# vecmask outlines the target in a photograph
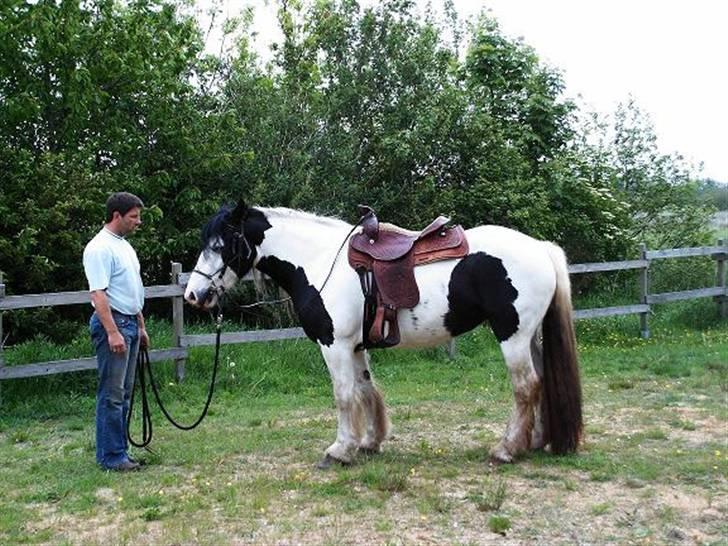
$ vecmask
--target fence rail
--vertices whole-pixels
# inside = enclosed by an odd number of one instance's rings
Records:
[[[569,265],[569,274],[579,274],[626,270],[639,270],[640,302],[621,306],[576,310],[574,315],[576,320],[635,314],[640,315],[641,335],[649,338],[648,320],[652,305],[682,300],[712,297],[716,300],[722,317],[727,317],[728,293],[726,285],[726,261],[728,257],[728,247],[724,240],[719,240],[717,246],[712,246],[648,251],[643,244],[640,248],[640,260],[576,264]],[[92,369],[96,367],[95,357],[45,362],[14,366],[5,366],[3,358],[3,339],[2,311],[42,307],[84,304],[90,303],[89,291],[82,291],[6,296],[2,272],[0,272],[0,380],[44,375]],[[182,271],[181,264],[174,262],[172,266],[171,284],[145,287],[145,299],[168,298],[172,300],[174,334],[173,347],[149,351],[151,362],[174,360],[176,364],[176,375],[178,380],[183,380],[185,363],[190,347],[215,345],[215,334],[184,335],[184,318],[183,293],[190,274]],[[684,291],[650,294],[650,265],[652,261],[697,256],[710,257],[716,261],[716,286]],[[305,336],[302,328],[287,328],[283,329],[231,332],[221,334],[221,344],[254,342],[301,338]]]
[[[0,311],[14,310],[30,308],[64,306],[62,305],[85,304],[90,303],[89,291],[72,291],[70,292],[64,292],[41,294],[11,295],[11,296],[0,297]],[[184,285],[157,285],[145,287],[145,299],[166,298],[181,296],[184,294]]]
[[[573,264],[569,266],[569,274],[575,274],[597,272],[604,272],[620,270],[639,269],[649,267],[649,260],[632,260],[630,261],[606,262],[595,263]]]

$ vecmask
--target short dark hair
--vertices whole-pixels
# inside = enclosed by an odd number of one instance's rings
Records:
[[[141,199],[135,195],[127,192],[118,192],[111,195],[106,202],[106,222],[110,222],[113,218],[113,213],[117,211],[123,216],[129,212],[132,208],[144,208],[144,205]]]

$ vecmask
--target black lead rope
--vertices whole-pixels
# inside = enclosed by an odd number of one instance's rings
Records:
[[[153,431],[150,409],[146,385],[146,376],[148,375],[150,384],[156,400],[163,414],[172,425],[181,430],[191,430],[197,427],[206,416],[212,399],[219,365],[219,357],[222,326],[222,313],[218,313],[217,323],[215,357],[212,376],[206,402],[201,414],[195,422],[190,425],[184,425],[179,423],[171,416],[162,403],[157,386],[154,380],[148,352],[146,348],[141,348],[137,358],[134,390],[131,395],[127,423],[127,438],[132,445],[139,448],[146,448],[151,443]],[[134,404],[137,383],[139,384],[142,404],[142,442],[136,442],[132,437],[130,429],[131,417]]]

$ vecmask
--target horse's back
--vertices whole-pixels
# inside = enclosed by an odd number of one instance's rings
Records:
[[[555,273],[548,249],[550,244],[511,229],[499,226],[482,226],[465,231],[471,251],[467,257],[418,266],[415,271],[420,293],[420,304],[411,310],[401,310],[399,315],[403,346],[429,345],[439,343],[474,326],[470,323],[473,316],[468,312],[458,320],[451,320],[449,327],[443,328],[443,318],[460,315],[456,307],[468,308],[470,304],[487,309],[491,318],[500,314],[501,310],[511,305],[519,318],[513,322],[529,329],[541,319],[552,298],[555,287]],[[464,301],[476,295],[486,301]],[[510,326],[506,329],[511,333],[516,326]],[[507,294],[508,302],[503,301]]]
[[[496,225],[486,225],[473,228],[466,231],[471,254],[482,252],[501,260],[509,273],[517,274],[521,271],[525,274],[533,274],[539,271],[545,271],[548,277],[554,271],[549,254],[549,247],[552,243],[537,239],[513,229]]]
[[[471,252],[483,251],[497,255],[509,255],[515,252],[516,255],[521,255],[521,249],[526,250],[534,250],[540,253],[544,245],[544,241],[532,237],[526,234],[513,229],[497,225],[484,225],[466,230],[466,235],[470,244]]]

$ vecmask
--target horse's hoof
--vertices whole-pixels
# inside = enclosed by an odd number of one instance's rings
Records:
[[[496,466],[504,464],[508,464],[513,463],[513,456],[509,453],[501,448],[490,453],[489,462],[492,465]]]
[[[316,465],[316,468],[320,470],[327,470],[334,466],[349,466],[350,463],[340,460],[334,457],[327,453],[324,458]]]
[[[502,459],[498,457],[494,457],[492,454],[488,459],[488,465],[493,468],[496,468],[500,466],[513,463],[513,459],[508,460],[506,459]]]
[[[359,453],[366,457],[371,457],[376,456],[381,454],[381,449],[377,448],[361,447],[357,449]]]

